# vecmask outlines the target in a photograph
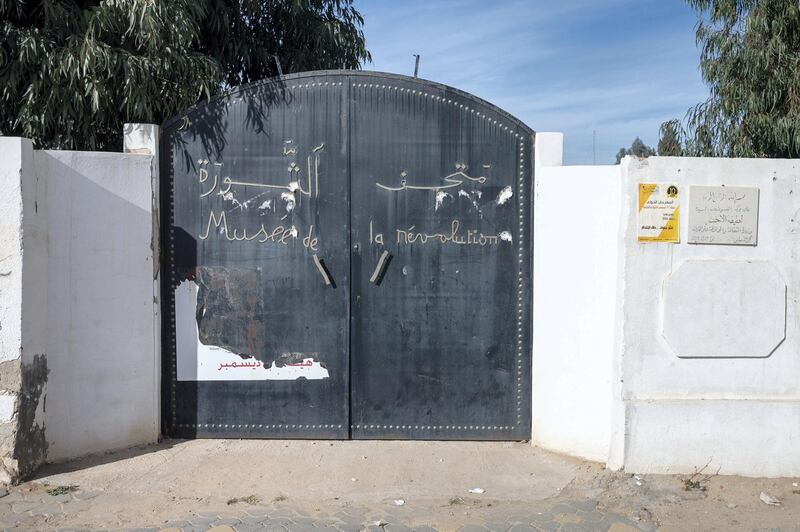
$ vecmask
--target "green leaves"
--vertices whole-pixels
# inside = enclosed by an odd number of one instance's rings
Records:
[[[616,160],[615,164],[620,164],[621,161],[625,156],[630,155],[638,157],[647,157],[656,155],[656,150],[651,147],[646,145],[639,137],[636,137],[629,148],[620,148],[616,156]]]
[[[678,134],[682,150],[686,155],[742,157],[800,157],[800,32],[800,4],[794,0],[687,0],[688,4],[697,10],[700,18],[696,34],[701,50],[701,71],[711,93],[708,100],[688,110],[684,127],[662,125],[662,141],[666,132]]]
[[[662,124],[660,131],[660,137],[657,148],[659,156],[681,156],[683,152],[680,140],[682,132],[679,120],[672,120]]]
[[[285,73],[307,70],[337,68],[357,68],[370,57],[364,46],[363,19],[348,0],[123,0],[0,0],[0,134],[30,137],[38,148],[120,150],[123,122],[161,122],[199,101],[238,84],[278,75],[272,55],[277,53]]]

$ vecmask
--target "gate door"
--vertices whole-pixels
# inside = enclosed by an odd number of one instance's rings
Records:
[[[358,438],[476,439],[525,439],[530,437],[530,238],[531,130],[498,109],[460,91],[408,78],[364,75],[353,78],[350,94],[353,272],[351,348],[352,396],[352,436]]]
[[[163,344],[167,347],[164,384],[167,390],[165,418],[167,433],[177,436],[198,436],[347,438],[349,433],[348,406],[348,328],[350,273],[349,261],[347,76],[333,75],[284,83],[258,83],[199,107],[165,125],[162,137],[162,168],[166,169],[163,205],[167,219],[166,268],[173,278],[163,295],[169,311]]]
[[[176,437],[262,437],[468,439],[524,439],[530,437],[531,233],[532,131],[512,117],[481,100],[451,88],[401,76],[351,71],[305,73],[253,84],[188,112],[164,125],[161,144],[163,244],[164,431]]]

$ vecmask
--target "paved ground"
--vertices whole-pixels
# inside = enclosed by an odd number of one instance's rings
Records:
[[[351,442],[200,440],[188,442],[175,441],[45,468],[36,479],[16,487],[0,500],[0,528],[30,530],[66,529],[293,530],[389,531],[400,530],[596,530],[620,532],[640,530],[800,530],[800,490],[795,479],[750,479],[705,475],[693,477],[643,476],[608,472],[596,465],[548,453],[525,444],[449,442]],[[768,505],[758,498],[764,492],[780,500],[780,506]],[[687,487],[686,479],[698,482]]]
[[[533,507],[517,504],[483,503],[473,500],[432,505],[428,502],[420,504],[407,503],[401,507],[368,507],[343,504],[339,507],[316,508],[312,510],[295,508],[291,503],[265,505],[252,499],[254,504],[244,502],[215,510],[195,510],[158,523],[135,520],[131,522],[81,519],[81,515],[92,505],[104,505],[109,498],[100,492],[77,491],[73,493],[52,496],[41,490],[12,492],[0,505],[2,529],[32,529],[62,528],[77,529],[114,528],[156,530],[188,530],[243,531],[260,530],[293,531],[322,530],[352,532],[364,530],[407,531],[457,530],[472,531],[501,530],[505,531],[550,530],[576,531],[597,530],[633,531],[654,529],[653,523],[637,522],[616,513],[599,508],[595,500],[564,499],[558,502]]]

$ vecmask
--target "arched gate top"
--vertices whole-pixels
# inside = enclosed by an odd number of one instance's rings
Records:
[[[222,94],[216,96],[208,101],[196,104],[181,114],[164,121],[163,128],[168,129],[180,124],[183,118],[204,110],[228,99],[265,89],[271,94],[283,98],[289,98],[292,91],[319,83],[324,84],[331,83],[331,78],[347,79],[352,87],[389,88],[406,91],[414,91],[422,97],[438,98],[467,108],[482,115],[487,115],[487,119],[501,121],[521,135],[530,137],[535,135],[535,131],[513,115],[506,111],[477,96],[445,84],[423,79],[397,74],[373,71],[351,70],[324,70],[304,72],[266,79],[242,85]]]

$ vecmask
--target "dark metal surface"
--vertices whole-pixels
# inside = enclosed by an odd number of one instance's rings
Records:
[[[350,92],[352,240],[358,251],[353,252],[351,344],[352,437],[359,438],[468,439],[524,439],[530,436],[530,235],[531,131],[479,101],[444,87],[398,79],[354,79]],[[369,282],[376,271],[382,282]]]
[[[166,123],[162,136],[162,201],[165,249],[164,266],[173,282],[164,284],[165,432],[175,436],[321,437],[453,439],[524,439],[530,436],[531,236],[532,131],[508,114],[479,99],[446,86],[402,76],[354,71],[333,71],[294,75],[250,85]],[[330,373],[328,379],[280,381],[180,381],[176,379],[175,304],[175,287],[197,284],[196,320],[200,342],[236,352],[243,360],[284,366],[305,354],[314,353]],[[307,154],[324,142],[319,159],[319,196],[301,196],[289,213],[279,191],[244,185],[230,185],[236,202],[224,196],[224,177],[235,183],[287,183],[290,172],[307,174]],[[217,191],[205,195],[215,179],[201,180],[199,160],[208,168],[222,162]],[[312,225],[318,248],[311,250],[303,241]],[[268,229],[249,242],[226,238],[258,233],[262,224]],[[271,196],[273,210],[256,208]],[[285,232],[294,225],[297,237]],[[296,148],[295,159],[284,152]],[[300,187],[316,187],[304,179]],[[294,161],[304,170],[290,169]]]
[[[196,319],[200,343],[240,354],[242,363],[285,368],[311,356],[329,371],[327,379],[200,381],[177,380],[175,329],[171,330],[169,361],[169,434],[177,436],[209,436],[346,438],[348,434],[348,345],[349,267],[347,77],[327,75],[323,82],[260,84],[189,111],[185,116],[166,125],[162,137],[162,157],[169,188],[165,200],[173,222],[167,235],[169,272],[173,275],[173,288],[185,282],[198,285]],[[175,312],[174,289],[165,294],[171,312]],[[240,183],[271,184],[290,188],[268,188]],[[246,368],[219,368],[238,372],[261,371]],[[186,320],[179,307],[173,320]]]

